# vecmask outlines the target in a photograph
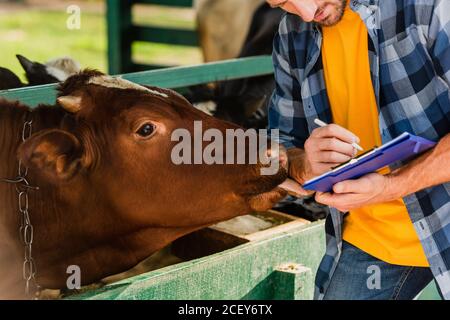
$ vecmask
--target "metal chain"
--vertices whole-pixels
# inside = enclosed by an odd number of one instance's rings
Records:
[[[40,188],[31,186],[30,185],[27,179],[28,172],[28,168],[24,166],[19,159],[18,174],[15,179],[0,179],[0,181],[15,184],[15,188],[18,195],[18,203],[20,224],[19,233],[21,241],[24,246],[24,260],[22,269],[22,273],[25,284],[25,291],[26,295],[30,295],[30,285],[33,284],[37,292],[39,292],[39,286],[36,281],[36,265],[32,255],[32,246],[34,238],[34,231],[29,212],[29,190],[37,190]],[[32,135],[32,121],[28,121],[24,123],[22,131],[22,142],[24,142]]]

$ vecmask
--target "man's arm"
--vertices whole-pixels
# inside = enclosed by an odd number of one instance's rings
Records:
[[[289,43],[289,29],[286,16],[280,23],[279,31],[274,39],[273,58],[275,73],[276,87],[269,106],[269,129],[280,129],[280,141],[288,151],[289,176],[301,184],[313,176],[322,174],[334,166],[350,160],[357,152],[351,144],[360,140],[348,130],[336,125],[330,125],[323,128],[318,128],[311,133],[309,133],[301,97],[301,88],[298,80],[293,73],[293,69],[300,67],[292,64],[289,58],[289,52],[294,46]],[[311,193],[303,190],[303,196]]]
[[[317,193],[316,200],[321,203],[334,207],[344,212],[367,205],[388,201],[400,198],[426,188],[448,182],[450,181],[450,133],[447,133],[433,150],[429,151],[403,167],[396,170],[384,177],[378,174],[370,174],[357,180],[347,181],[336,184],[333,190],[335,194],[325,193]],[[450,14],[450,1],[444,0],[435,0],[434,7],[428,32],[425,36],[428,41],[429,53],[433,60],[438,75],[450,86]],[[446,106],[446,112],[450,113],[450,106]]]
[[[280,132],[280,138],[279,142],[287,149],[302,146],[308,135],[308,131],[302,104],[300,93],[301,89],[298,81],[292,73],[292,67],[289,57],[289,52],[287,19],[285,16],[280,23],[279,29],[274,38],[272,58],[274,67],[275,89],[273,93],[268,107],[269,129],[278,129]]]
[[[340,211],[345,212],[365,206],[378,203],[386,202],[401,198],[426,188],[445,183],[450,181],[450,134],[448,134],[440,140],[436,147],[429,151],[402,167],[385,176],[377,173],[373,173],[356,180],[349,180],[338,183],[333,187],[333,193],[316,193],[316,200],[320,203],[328,205],[337,209]]]
[[[441,139],[436,147],[403,167],[396,170],[389,175],[390,181],[390,185],[400,189],[400,192],[393,192],[394,197],[402,197],[426,188],[445,183],[450,181],[450,134],[448,134],[443,138]]]
[[[280,129],[280,141],[288,151],[289,176],[301,184],[313,176],[322,174],[337,165],[350,160],[357,152],[351,144],[360,141],[355,135],[340,126],[332,125],[315,129],[310,135],[301,97],[301,86],[292,71],[300,66],[293,65],[289,58],[289,52],[294,46],[290,44],[288,20],[286,16],[280,23],[279,31],[274,39],[273,58],[275,73],[276,87],[269,106],[269,129]],[[304,190],[303,195],[312,193]]]

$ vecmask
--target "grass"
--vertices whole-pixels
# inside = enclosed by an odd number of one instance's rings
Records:
[[[0,66],[10,69],[24,80],[23,70],[14,55],[21,54],[34,61],[44,62],[52,58],[64,56],[71,56],[84,67],[96,68],[107,73],[107,55],[106,24],[104,14],[100,12],[85,12],[82,7],[81,30],[70,30],[66,28],[66,20],[68,16],[63,10],[56,11],[52,10],[20,10],[8,12],[0,12]],[[134,44],[133,49],[134,60],[141,62],[148,62],[172,65],[201,63],[201,54],[199,48],[190,48],[157,44],[151,44],[138,42]],[[161,7],[154,6],[143,8],[136,8],[134,21],[145,25],[151,20],[151,24],[177,27],[194,28],[193,15],[185,10],[162,9]]]

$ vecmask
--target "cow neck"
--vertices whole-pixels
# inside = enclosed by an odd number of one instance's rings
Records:
[[[5,106],[1,105],[0,112],[0,178],[15,179],[19,173],[18,171],[19,161],[17,157],[17,151],[23,140],[24,126],[27,122],[32,123],[28,130],[33,134],[45,129],[59,127],[64,115],[62,109],[50,106],[40,106],[34,110],[16,103],[12,103]],[[5,208],[13,208],[13,212],[17,211],[18,207],[17,195],[15,192],[14,184],[1,182],[0,185],[1,190],[0,197],[1,203],[9,203],[9,206],[5,206],[2,211],[2,217],[7,213]],[[28,182],[32,185],[38,185],[36,178],[29,174],[27,178]]]
[[[13,178],[17,176],[17,167],[18,161],[16,155],[17,146],[22,142],[22,130],[25,122],[30,115],[30,111],[24,107],[16,105],[7,105],[5,106],[1,106],[0,115],[0,159],[1,163],[0,168],[0,178]],[[7,185],[2,184],[1,187],[6,187]],[[5,193],[1,194],[5,196]]]
[[[0,108],[0,178],[5,178],[13,180],[18,176],[18,170],[19,162],[17,156],[17,150],[23,141],[24,124],[31,121],[31,134],[47,128],[58,127],[64,114],[61,109],[55,107],[43,106],[33,110],[17,103],[1,103]],[[9,280],[0,285],[0,296],[8,292],[14,297],[23,295],[25,282],[22,278],[22,268],[24,261],[23,251],[24,245],[19,234],[20,222],[18,194],[14,183],[0,182],[0,262],[0,278]],[[47,202],[46,206],[38,205],[43,203],[42,199],[54,199],[55,197],[49,195],[48,189],[43,189],[29,191],[29,215],[36,232],[40,233],[46,230],[36,230],[35,220],[42,221],[43,210],[47,213],[53,211],[54,205]],[[34,186],[39,186],[40,182],[28,172],[27,181]],[[40,254],[33,243],[33,258]]]
[[[24,287],[25,283],[22,278],[20,264],[23,264],[24,258],[21,253],[24,247],[20,245],[19,230],[20,223],[18,210],[19,206],[18,201],[18,197],[15,184],[0,181],[0,278],[3,279],[0,291],[0,296],[5,295],[8,297],[20,297],[24,292]],[[16,155],[17,147],[22,140],[22,133],[24,125],[30,115],[30,111],[25,107],[14,103],[6,103],[2,101],[0,107],[0,179],[15,179],[18,174],[18,161]]]
[[[31,114],[30,110],[26,107],[16,104],[2,104],[0,110],[0,179],[15,179],[18,174],[18,168],[17,149],[22,141],[22,132],[24,124],[29,118]],[[0,184],[0,213],[1,225],[10,230],[12,225],[16,225],[18,218],[17,209],[18,211],[18,202],[17,195],[14,184],[2,182]]]

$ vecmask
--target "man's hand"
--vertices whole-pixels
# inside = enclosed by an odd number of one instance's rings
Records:
[[[450,166],[442,164],[449,164],[450,156],[450,134],[448,134],[438,142],[436,147],[408,163],[404,166],[397,169],[385,176],[375,173],[370,174],[356,180],[343,181],[336,184],[333,188],[333,194],[327,193],[317,193],[316,197],[316,201],[334,207],[343,212],[369,205],[379,203],[395,200],[423,189],[437,185],[450,182]]]
[[[294,148],[288,150],[289,176],[302,185],[306,181],[314,177],[322,174],[328,171],[333,167],[345,162],[349,160],[356,155],[356,150],[351,144],[355,142],[359,142],[359,139],[351,132],[335,124],[332,124],[325,127],[315,129],[305,143],[304,149]],[[305,191],[305,195],[314,193],[313,192]]]
[[[288,162],[288,176],[292,178],[295,182],[299,183],[296,193],[302,196],[308,196],[313,194],[315,192],[305,190],[300,186],[306,181],[304,173],[305,171],[305,159],[306,155],[304,150],[299,148],[292,148],[287,150]]]
[[[305,152],[304,179],[307,180],[320,175],[328,171],[334,167],[348,161],[356,156],[357,150],[353,147],[352,143],[359,142],[359,139],[352,133],[346,129],[334,124],[330,124],[330,125],[313,130],[310,136],[306,141],[304,147]]]
[[[315,198],[317,202],[333,207],[342,212],[346,212],[369,205],[394,200],[401,197],[393,193],[392,182],[389,175],[385,176],[377,173],[371,173],[359,179],[343,181],[338,183],[333,186],[333,193],[325,193],[317,192]]]

